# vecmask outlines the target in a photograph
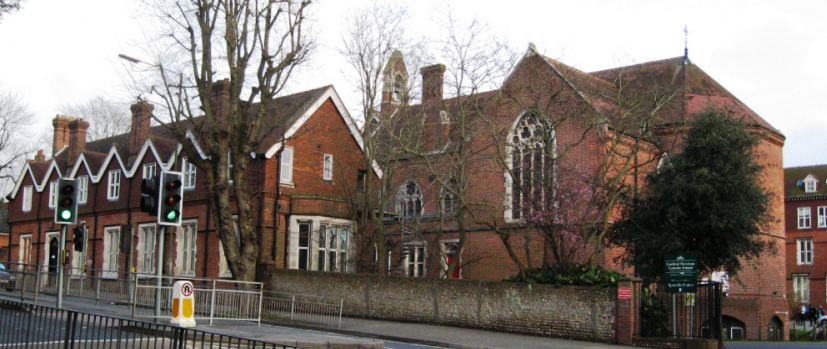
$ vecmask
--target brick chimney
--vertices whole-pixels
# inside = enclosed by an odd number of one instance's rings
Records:
[[[427,66],[420,69],[422,77],[422,103],[424,104],[442,101],[443,95],[443,83],[444,73],[446,69],[445,65],[441,64],[437,64],[435,65]]]
[[[33,160],[29,160],[29,162],[44,162],[45,160],[44,150],[40,149],[37,152],[37,153]]]
[[[223,115],[227,115],[229,112],[230,103],[229,99],[230,95],[231,83],[229,79],[225,77],[225,79],[215,82],[211,89],[211,95],[210,99],[212,104],[213,111],[215,114],[217,121],[221,120]]]
[[[137,153],[148,138],[150,133],[152,112],[155,106],[145,101],[139,101],[130,107],[132,114],[132,120],[130,134],[129,153],[133,154]]]
[[[53,148],[52,153],[54,157],[59,151],[65,147],[69,146],[69,140],[70,136],[69,129],[69,122],[73,119],[65,116],[57,115],[53,120],[54,133],[53,134]]]
[[[68,125],[69,131],[69,154],[68,158],[70,163],[73,163],[85,149],[87,133],[89,125],[90,124],[81,118],[77,118],[70,121]]]

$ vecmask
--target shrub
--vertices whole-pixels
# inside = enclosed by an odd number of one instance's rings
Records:
[[[625,275],[616,272],[604,269],[601,267],[576,266],[569,268],[563,268],[558,265],[552,265],[528,270],[526,280],[521,280],[520,276],[517,275],[507,278],[506,281],[515,282],[521,282],[542,284],[565,285],[581,285],[603,287],[607,287],[616,286],[619,279]]]

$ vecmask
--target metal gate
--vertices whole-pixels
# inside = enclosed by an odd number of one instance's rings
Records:
[[[645,285],[641,282],[636,282],[634,287],[638,288],[639,297],[635,308],[639,326],[635,331],[635,335],[641,337],[656,337],[722,340],[721,331],[722,301],[722,287],[720,283],[714,282],[698,284],[696,293],[665,293],[665,284],[655,283]]]

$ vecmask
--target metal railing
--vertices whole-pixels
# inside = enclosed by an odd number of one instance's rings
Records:
[[[3,348],[119,348],[187,348],[292,349],[297,347],[288,345],[173,326],[67,310],[4,299],[0,299],[0,339]]]
[[[636,301],[636,314],[640,327],[635,330],[636,335],[642,337],[653,337],[707,339],[713,339],[722,340],[721,328],[722,308],[722,288],[720,283],[698,283],[696,293],[665,293],[665,284],[655,283],[643,287],[642,283],[636,282],[634,286],[638,288],[639,297]]]
[[[67,267],[64,279],[64,295],[93,300],[98,304],[102,302],[126,305],[132,307],[132,318],[171,318],[172,285],[176,280],[183,279],[190,280],[195,288],[195,320],[208,320],[210,325],[219,320],[242,321],[253,321],[260,324],[262,319],[282,321],[318,323],[341,327],[343,299],[327,297],[263,291],[263,283],[245,282],[226,279],[215,279],[188,277],[163,276],[161,281],[160,314],[156,314],[156,303],[157,275],[134,273],[127,279],[125,272],[71,268]],[[6,271],[14,276],[15,282],[5,287],[21,300],[28,299],[36,303],[40,294],[57,295],[58,290],[57,283],[58,277],[56,269],[42,266],[11,263]]]
[[[341,327],[341,321],[343,306],[343,299],[309,295],[300,295],[268,291],[264,294],[262,306],[262,316],[269,319],[278,319],[285,320],[289,319],[292,322],[300,321],[304,322],[321,323]]]

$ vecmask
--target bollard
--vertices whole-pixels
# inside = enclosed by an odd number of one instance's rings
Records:
[[[187,328],[197,326],[194,317],[194,288],[191,282],[184,280],[179,280],[174,283],[173,290],[172,318],[170,324]]]

